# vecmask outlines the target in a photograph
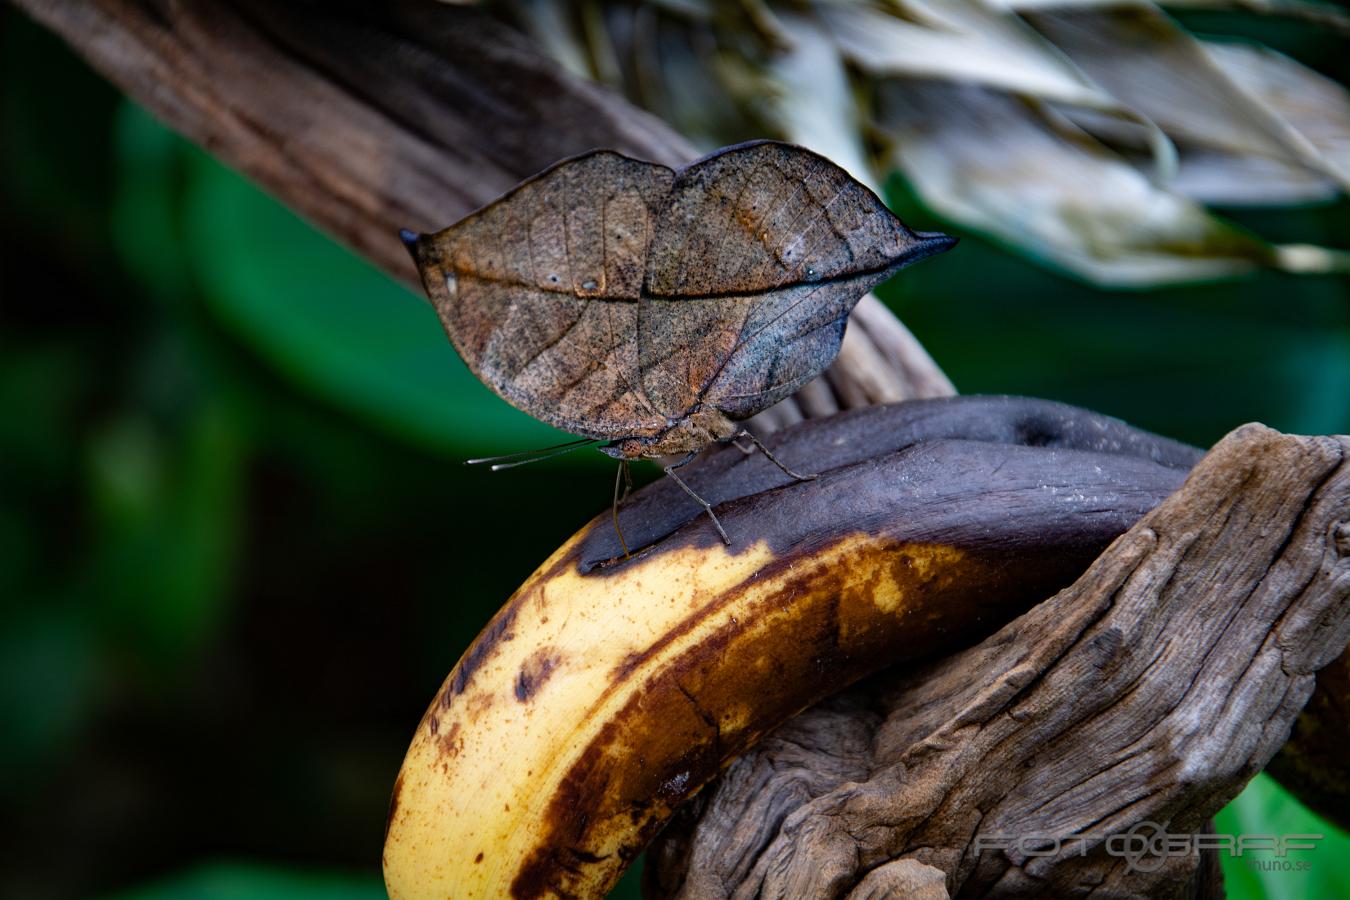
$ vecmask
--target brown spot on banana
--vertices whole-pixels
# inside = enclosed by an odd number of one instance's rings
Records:
[[[474,642],[455,668],[455,677],[448,682],[442,693],[442,703],[447,707],[451,704],[453,696],[461,693],[484,659],[491,655],[498,642],[511,640],[515,637],[511,629],[515,616],[515,607],[508,603],[498,615],[493,618],[489,624]]]
[[[564,658],[554,647],[544,647],[537,651],[522,664],[516,679],[514,694],[517,700],[522,703],[528,702],[562,662]]]
[[[1106,544],[1181,483],[1189,451],[1109,420],[1059,405],[979,399],[943,408],[919,403],[898,414],[812,422],[775,441],[773,451],[792,466],[798,446],[834,448],[816,481],[762,486],[766,473],[713,457],[700,485],[719,499],[718,513],[736,545],[726,549],[696,509],[679,521],[649,497],[664,490],[659,482],[634,497],[643,549],[631,560],[603,565],[608,512],[577,533],[521,587],[452,672],[438,701],[439,736],[425,716],[408,752],[386,842],[385,873],[391,897],[601,896],[677,806],[768,730],[808,705],[884,666],[928,656],[985,632],[1074,579]],[[985,440],[953,440],[950,433],[962,422]],[[1037,448],[1014,443],[1022,434],[1036,434]],[[448,728],[456,731],[453,757],[443,740]],[[1038,428],[1019,428],[1016,417],[1035,418]]]
[[[442,756],[451,757],[457,756],[463,743],[460,735],[461,721],[452,721],[448,729],[439,741],[439,746]],[[434,729],[430,732],[435,736],[439,732]]]

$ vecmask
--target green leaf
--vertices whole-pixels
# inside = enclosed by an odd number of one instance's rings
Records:
[[[483,386],[458,359],[428,303],[334,242],[237,175],[199,152],[191,151],[183,211],[187,253],[208,303],[221,320],[281,371],[325,399],[405,438],[461,457],[506,452],[558,443],[559,433],[509,406]]]
[[[67,763],[69,753],[86,723],[97,691],[99,674],[94,663],[94,642],[86,622],[58,608],[59,598],[24,596],[33,609],[7,615],[0,632],[0,708],[5,738],[0,754],[0,785],[11,797],[43,785],[51,773]]]
[[[134,647],[139,663],[164,671],[188,663],[212,636],[224,612],[230,590],[240,527],[241,483],[245,441],[235,409],[215,397],[203,397],[187,420],[162,429],[137,414],[117,417],[94,434],[87,444],[90,491],[100,538],[90,577],[100,614],[111,629]]]
[[[1269,776],[1262,773],[1252,780],[1244,791],[1216,816],[1216,832],[1224,834],[1243,835],[1322,835],[1314,850],[1293,850],[1284,858],[1291,863],[1308,862],[1307,870],[1282,869],[1272,851],[1249,851],[1240,858],[1220,854],[1229,900],[1294,900],[1350,896],[1350,867],[1343,862],[1350,857],[1350,835],[1310,811]],[[1268,869],[1255,865],[1259,861],[1277,867]]]
[[[245,862],[224,862],[204,865],[152,883],[108,896],[107,900],[273,900],[382,900],[386,896],[382,882],[377,875],[344,874],[277,867]]]
[[[190,292],[191,276],[181,224],[183,177],[189,150],[183,140],[163,127],[140,106],[125,100],[118,108],[113,127],[116,158],[116,188],[112,205],[112,238],[120,257],[153,297],[167,303]]]

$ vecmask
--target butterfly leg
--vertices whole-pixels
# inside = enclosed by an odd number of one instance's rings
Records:
[[[625,559],[630,558],[631,554],[624,538],[619,524],[618,509],[621,502],[626,498],[631,487],[631,475],[628,470],[628,460],[620,460],[615,479],[612,512],[613,525],[620,544],[624,553]],[[620,494],[620,485],[622,479],[627,481],[622,498]]]
[[[799,481],[812,480],[819,477],[815,474],[800,474],[788,468],[772,454],[764,444],[749,430],[743,429],[732,440],[743,437],[748,438],[754,445],[760,449],[769,461],[790,477]]]
[[[678,462],[664,467],[665,473],[677,483],[686,493],[703,507],[726,545],[730,546],[731,542],[709,503],[697,494],[675,473],[675,469],[682,467],[690,462],[698,455],[696,451],[691,452]]]

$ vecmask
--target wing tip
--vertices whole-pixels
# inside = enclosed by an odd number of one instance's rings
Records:
[[[938,232],[915,232],[914,235],[918,242],[915,251],[915,259],[921,259],[943,253],[955,247],[959,242],[958,238]]]
[[[422,235],[407,228],[399,229],[399,236],[405,246],[415,262],[420,262],[419,242]]]

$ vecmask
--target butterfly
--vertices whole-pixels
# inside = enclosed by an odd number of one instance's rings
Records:
[[[725,543],[731,543],[711,507],[675,473],[711,443],[748,438],[791,477],[804,478],[781,464],[739,423],[791,394],[826,368],[839,351],[849,313],[862,296],[903,267],[952,247],[953,237],[909,230],[870,190],[826,158],[799,146],[758,140],[718,150],[678,171],[602,149],[558,162],[462,220],[434,234],[401,233],[450,340],[472,372],[506,401],[536,418],[584,439],[546,450],[557,453],[604,441],[599,450],[622,461],[681,455],[664,470],[705,509]],[[500,468],[539,458],[518,454],[489,460]]]

